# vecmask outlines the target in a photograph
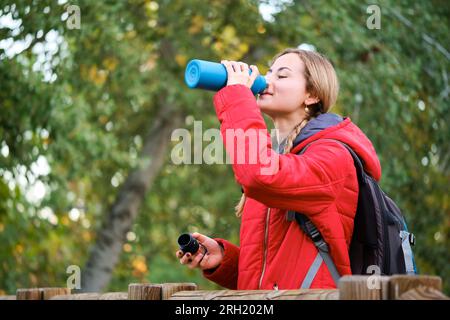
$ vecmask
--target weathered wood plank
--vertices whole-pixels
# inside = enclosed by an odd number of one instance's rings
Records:
[[[198,288],[196,284],[194,283],[164,283],[162,286],[162,293],[161,298],[162,300],[166,300],[170,299],[173,294],[180,291],[194,291]]]
[[[126,292],[109,292],[107,293],[82,293],[78,294],[62,295],[53,296],[50,300],[128,300],[128,293]]]
[[[410,276],[406,275],[395,275],[390,277],[390,292],[389,299],[396,299],[400,297],[404,293],[412,289],[420,287],[426,287],[434,289],[438,291],[442,291],[442,282],[441,278],[437,276],[419,275]]]
[[[413,289],[409,290],[402,294],[398,297],[398,300],[450,300],[450,298],[445,295],[441,292],[433,288],[421,286],[420,286]]]
[[[159,284],[141,283],[133,283],[128,286],[128,300],[162,300],[162,289],[163,285]]]
[[[170,300],[339,300],[339,291],[335,289],[300,289],[298,290],[217,290],[213,291],[209,290],[181,291],[173,294]]]
[[[342,277],[339,282],[338,289],[310,289],[288,290],[198,290],[196,283],[166,283],[162,284],[140,283],[130,284],[127,292],[91,293],[72,294],[69,288],[41,288],[17,289],[16,296],[0,296],[0,300],[86,300],[200,300],[340,300],[381,300],[394,299],[411,300],[450,299],[442,293],[442,279],[436,276],[418,275],[411,276],[407,275],[383,276],[370,275],[372,276],[355,275]]]

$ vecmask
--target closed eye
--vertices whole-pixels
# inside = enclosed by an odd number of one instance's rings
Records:
[[[278,76],[279,79],[286,78],[288,77],[286,76]]]

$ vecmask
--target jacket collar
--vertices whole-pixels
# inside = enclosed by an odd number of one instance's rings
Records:
[[[319,132],[328,128],[336,125],[340,123],[344,120],[341,116],[333,113],[324,113],[310,120],[306,125],[300,132],[298,136],[295,138],[292,149],[307,139]],[[283,153],[283,149],[286,142],[285,138],[276,148],[276,149],[279,154]],[[277,146],[276,142],[274,145]]]

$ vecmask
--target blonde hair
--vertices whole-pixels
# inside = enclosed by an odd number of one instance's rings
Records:
[[[293,48],[287,48],[275,56],[270,63],[271,66],[279,57],[289,53],[295,53],[302,61],[304,65],[304,76],[306,80],[306,90],[310,95],[319,99],[319,102],[312,105],[305,106],[306,118],[296,125],[286,139],[283,151],[284,155],[291,151],[295,139],[301,131],[311,119],[316,117],[320,114],[328,112],[336,102],[339,90],[339,84],[335,70],[330,61],[320,53]],[[246,199],[244,192],[235,208],[236,217],[241,217]]]

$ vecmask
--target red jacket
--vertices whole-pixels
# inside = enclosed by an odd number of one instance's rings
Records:
[[[325,240],[329,244],[331,256],[340,274],[345,275],[351,274],[348,251],[353,229],[354,216],[357,208],[358,186],[356,172],[351,155],[341,144],[323,138],[339,140],[349,145],[364,162],[365,170],[378,181],[381,176],[380,163],[372,144],[362,131],[347,118],[342,119],[337,124],[324,128],[316,128],[313,120],[305,127],[295,141],[294,146],[289,154],[282,155],[273,150],[271,140],[264,121],[252,92],[244,85],[232,85],[221,89],[214,97],[215,109],[221,125],[222,138],[233,163],[232,167],[237,181],[242,187],[247,197],[242,217],[240,233],[240,247],[222,239],[216,239],[224,248],[225,256],[222,262],[216,269],[203,271],[205,277],[229,289],[251,290],[258,289],[298,289],[318,252],[311,240],[304,234],[296,222],[286,221],[286,210],[294,210],[307,215],[320,231]],[[249,151],[250,145],[246,143],[243,150],[239,150],[239,144],[226,137],[225,129],[260,129],[265,135],[258,138],[259,154],[265,154],[276,166],[275,174],[261,174],[264,164],[260,161],[249,163],[236,161],[237,154]],[[325,264],[323,262],[312,283],[310,288],[335,288],[335,284]],[[309,146],[306,152],[301,155],[295,154],[311,141],[317,141]],[[305,130],[313,133],[309,135],[304,135]]]

